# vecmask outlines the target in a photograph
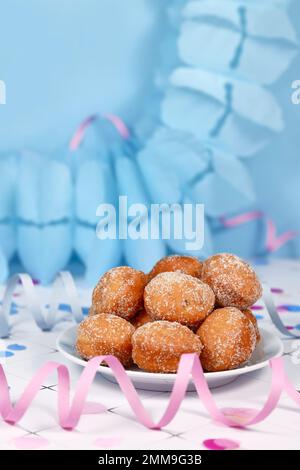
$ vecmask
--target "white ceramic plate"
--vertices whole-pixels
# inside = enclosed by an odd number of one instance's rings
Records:
[[[236,379],[238,376],[266,367],[269,360],[282,355],[283,351],[283,346],[281,340],[271,330],[260,327],[261,339],[250,360],[240,368],[227,371],[205,373],[205,377],[210,388],[218,387],[229,383]],[[169,374],[149,373],[136,368],[132,368],[126,372],[134,384],[136,388],[145,390],[164,391],[172,390],[175,378],[175,374]],[[74,347],[76,336],[77,325],[72,327],[62,332],[57,339],[57,349],[67,358],[72,362],[81,366],[85,367],[86,361],[80,358]],[[112,382],[116,382],[110,368],[105,366],[99,366],[99,372],[103,377]],[[194,386],[191,379],[188,390],[190,391],[194,390]]]

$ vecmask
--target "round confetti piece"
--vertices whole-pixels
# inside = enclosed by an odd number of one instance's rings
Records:
[[[12,351],[20,351],[28,349],[26,347],[26,346],[19,344],[11,344],[7,346],[7,350],[8,349]]]
[[[280,294],[284,293],[284,290],[280,288],[274,288],[274,287],[270,289],[272,293]]]
[[[280,311],[295,312],[300,312],[300,305],[297,305],[287,304],[285,305],[281,305],[276,308]]]
[[[9,357],[14,356],[14,353],[9,351],[0,351],[0,358],[3,357],[1,358],[5,358]]]
[[[208,439],[203,441],[203,444],[207,449],[212,450],[232,450],[237,449],[241,446],[238,442],[233,440],[220,438],[215,438],[217,439]]]
[[[88,315],[90,308],[88,307],[82,307],[82,311],[83,315]]]

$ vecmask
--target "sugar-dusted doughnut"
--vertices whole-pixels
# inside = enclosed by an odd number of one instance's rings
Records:
[[[117,316],[109,314],[87,316],[80,324],[77,331],[76,349],[81,357],[87,360],[98,355],[106,355],[110,354],[116,356],[124,366],[129,367],[132,362],[132,348],[131,339],[132,335],[135,330],[133,326],[126,320]]]
[[[148,276],[148,281],[152,280],[155,276],[163,272],[169,272],[180,271],[191,276],[199,278],[201,277],[202,266],[202,262],[196,258],[191,256],[171,255],[163,258],[157,262],[150,272]]]
[[[251,321],[241,311],[234,307],[229,307],[216,310],[208,316],[198,329],[197,334],[200,338],[203,345],[203,349],[200,357],[203,368],[207,371],[222,371],[236,368],[250,358],[255,348],[256,342],[256,334],[255,329]]]
[[[258,343],[260,341],[261,337],[259,330],[258,324],[257,320],[255,316],[252,312],[251,309],[244,309],[246,310],[242,310],[242,311],[252,323],[255,329],[256,335],[256,342]]]
[[[233,306],[241,309],[245,309],[253,305],[262,295],[262,287],[254,270],[250,265],[240,258],[232,254],[217,254],[204,261],[202,271],[202,280],[209,285],[215,293],[217,305],[222,307]]]
[[[136,330],[132,337],[132,341],[133,349],[132,353],[133,361],[142,369],[149,372],[166,373],[172,373],[176,372],[182,354],[187,353],[195,353],[200,355],[202,348],[201,342],[198,336],[193,333],[190,329],[176,322],[159,321],[145,324]]]
[[[144,303],[147,313],[155,320],[160,320],[175,321],[192,328],[199,325],[214,308],[215,301],[215,297],[213,292],[209,286],[198,279],[189,275],[176,271],[178,272],[167,272],[159,274],[150,281],[145,288],[144,297]]]
[[[135,317],[131,319],[131,324],[136,328],[138,328],[143,325],[149,322],[152,322],[153,320],[151,316],[147,313],[145,309],[142,309]]]
[[[137,312],[143,308],[143,293],[147,278],[145,274],[142,272],[126,266],[122,266],[120,267],[112,268],[103,275],[94,289],[92,299],[94,310],[98,313],[108,313],[117,315],[126,319],[134,317]]]

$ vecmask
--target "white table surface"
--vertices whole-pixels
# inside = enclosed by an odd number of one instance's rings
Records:
[[[136,421],[130,408],[117,385],[111,384],[98,375],[90,391],[89,400],[105,404],[105,410],[100,414],[83,415],[75,431],[65,431],[58,425],[57,406],[57,378],[54,373],[44,384],[29,410],[17,425],[13,426],[0,421],[0,449],[18,449],[29,448],[52,449],[162,449],[201,450],[205,448],[203,441],[210,439],[230,439],[241,449],[300,449],[300,409],[286,395],[282,396],[278,408],[263,422],[245,430],[229,428],[212,421],[195,393],[188,393],[176,417],[167,427],[160,431],[148,430]],[[60,355],[55,348],[56,337],[61,329],[67,327],[65,322],[51,332],[41,332],[32,321],[30,315],[26,310],[22,293],[15,294],[15,305],[12,312],[13,327],[11,335],[8,339],[0,340],[0,360],[4,365],[13,401],[18,398],[28,382],[41,365],[50,360],[66,364],[70,370],[73,390],[82,369],[70,363]],[[258,265],[256,269],[262,279],[271,287],[282,291],[273,293],[276,305],[292,306],[281,313],[284,323],[300,333],[300,261],[276,260],[268,264]],[[214,390],[213,394],[220,408],[262,408],[269,390],[270,370],[265,369],[239,378],[232,383]],[[145,406],[156,420],[162,415],[168,401],[169,393],[138,391]],[[287,339],[280,335],[284,343],[284,361],[286,371],[296,388],[300,391],[300,364],[297,364],[292,355],[292,345],[295,346],[295,340]],[[92,290],[80,288],[82,305],[88,307]],[[259,317],[259,323],[271,325],[265,309],[254,311]],[[47,304],[50,288],[37,286],[41,299]],[[61,299],[61,311],[68,308]],[[260,301],[257,306],[263,306]]]

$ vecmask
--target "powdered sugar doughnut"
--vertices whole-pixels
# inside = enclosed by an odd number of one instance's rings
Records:
[[[92,297],[94,312],[99,313],[109,313],[117,315],[127,319],[132,318],[143,306],[143,293],[147,278],[145,274],[130,267],[124,266],[111,269],[104,274],[94,289]]]
[[[214,308],[215,298],[214,293],[208,285],[196,278],[177,271],[178,272],[168,272],[162,273],[153,278],[145,288],[144,297],[144,303],[147,313],[155,320],[162,320],[175,321],[187,326],[192,327],[199,325]]]
[[[190,329],[176,322],[160,321],[147,323],[136,330],[132,337],[132,341],[133,349],[132,354],[133,360],[140,368],[149,372],[170,373],[176,372],[182,354],[187,353],[195,353],[200,355],[202,348],[201,342],[198,336],[193,333]]]
[[[132,348],[131,339],[132,335],[135,330],[133,326],[127,321],[117,316],[108,314],[104,314],[102,315],[95,315],[89,316],[84,320],[80,324],[77,331],[76,349],[80,355],[82,357],[87,360],[98,355],[106,355],[110,354],[116,356],[125,367],[130,366],[132,362]]]
[[[217,305],[224,307],[229,306],[234,306],[241,309],[246,309],[255,303],[262,296],[262,288],[256,274],[250,265],[235,255],[226,254],[218,254],[211,257],[204,261],[202,272],[202,281],[210,285],[215,294]]]
[[[174,255],[170,255],[159,260],[155,265],[151,271],[148,276],[148,281],[152,280],[155,276],[163,272],[169,272],[180,271],[191,276],[201,278],[202,264],[197,258],[189,256]]]
[[[200,357],[203,368],[208,371],[220,371],[233,369],[239,366],[249,359],[255,349],[256,341],[256,334],[255,329],[251,321],[241,311],[234,307],[229,307],[215,310],[201,325],[196,333],[200,338],[203,345],[203,349]]]
[[[256,335],[256,340],[257,344],[259,342],[261,338],[258,326],[258,324],[257,320],[255,316],[252,312],[251,309],[244,309],[246,310],[242,310],[242,313],[247,316],[247,317],[252,323],[255,329]]]
[[[147,313],[145,309],[143,309],[132,319],[131,320],[131,324],[136,328],[138,328],[143,325],[149,322],[152,322],[153,320],[151,316]]]

